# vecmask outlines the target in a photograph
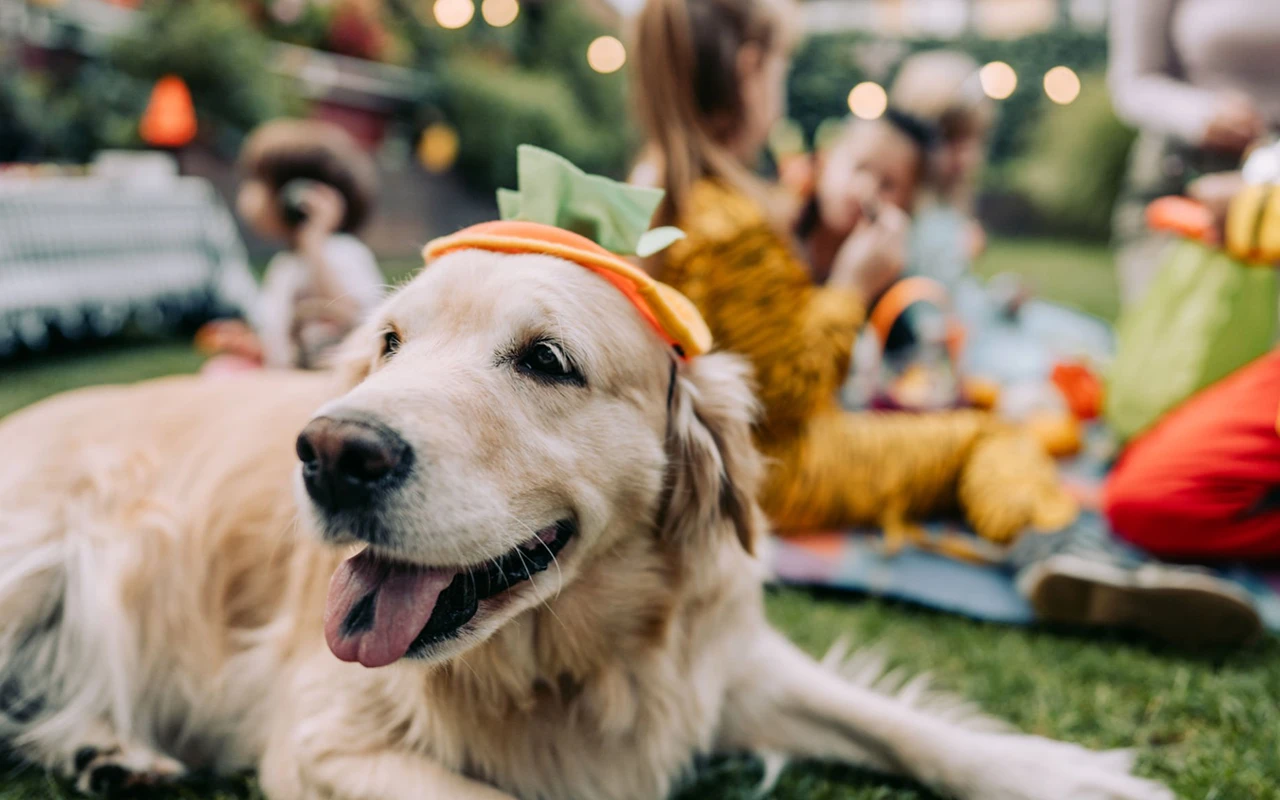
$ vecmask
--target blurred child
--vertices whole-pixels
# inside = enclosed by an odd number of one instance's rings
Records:
[[[930,131],[916,120],[891,109],[880,120],[852,122],[824,156],[816,182],[815,194],[799,221],[797,232],[806,245],[815,281],[825,282],[841,247],[850,236],[856,233],[863,238],[863,246],[876,249],[900,263],[907,257],[905,235],[890,239],[865,235],[876,230],[874,223],[879,214],[887,208],[910,213],[915,205],[916,195],[926,173],[932,141]]]
[[[932,128],[937,139],[930,157],[930,183],[918,207],[912,230],[908,271],[934,278],[953,290],[958,282],[968,275],[971,263],[985,248],[985,235],[973,215],[974,192],[978,176],[986,160],[987,138],[994,119],[994,106],[981,90],[977,63],[966,54],[946,49],[918,53],[903,62],[889,93],[891,107]]]
[[[366,220],[376,192],[376,168],[371,159],[344,130],[318,121],[278,120],[260,127],[250,137],[239,158],[243,181],[237,199],[237,210],[244,221],[259,235],[284,242],[288,248],[275,256],[268,266],[258,307],[252,318],[262,364],[268,367],[314,369],[323,365],[325,354],[364,318],[383,297],[384,283],[373,254],[354,234]],[[222,332],[216,338],[229,338]]]
[[[1104,499],[1106,515],[1119,535],[1160,557],[1211,562],[1280,558],[1280,413],[1280,350],[1273,350],[1187,399],[1127,446],[1107,481]],[[1186,193],[1211,211],[1216,239],[1223,241],[1229,204],[1248,187],[1240,171],[1207,175],[1189,184]],[[1277,224],[1261,211],[1252,225],[1252,242],[1262,241],[1268,227]]]
[[[888,121],[855,128],[847,152],[850,169],[836,171],[853,183],[847,191],[828,184],[829,206],[824,223],[840,244],[828,247],[830,268],[824,285],[818,285],[791,234],[794,218],[778,206],[772,190],[751,172],[783,110],[792,6],[770,0],[649,0],[638,20],[635,94],[648,140],[647,158],[668,194],[658,222],[678,225],[688,236],[661,254],[655,271],[692,300],[704,316],[720,348],[744,355],[754,367],[763,414],[756,439],[772,464],[761,500],[776,524],[785,530],[879,524],[905,534],[907,518],[958,504],[976,526],[994,538],[1014,535],[1031,523],[1051,526],[1069,521],[1075,509],[1055,483],[1053,464],[1032,442],[981,414],[877,415],[844,412],[836,401],[868,303],[899,276],[908,216],[895,202],[909,206],[921,173],[920,149]],[[960,481],[955,473],[977,454],[984,464]],[[877,152],[890,156],[883,169],[869,162]]]
[[[652,268],[662,279],[683,292],[701,311],[720,349],[740,354],[753,365],[762,413],[755,438],[770,464],[760,500],[779,530],[828,529],[879,524],[889,539],[920,539],[910,520],[958,507],[976,531],[989,540],[1006,541],[1033,527],[1048,531],[1066,526],[1076,517],[1076,505],[1058,483],[1052,461],[1028,435],[980,412],[877,414],[845,412],[837,403],[867,304],[897,278],[902,262],[885,245],[900,239],[908,222],[905,210],[883,200],[891,195],[909,206],[912,169],[901,170],[902,184],[880,181],[874,218],[859,204],[832,203],[827,224],[834,230],[851,226],[853,231],[835,250],[825,284],[819,285],[792,236],[794,216],[752,171],[783,108],[793,7],[778,0],[648,0],[639,16],[635,47],[635,97],[648,142],[645,167],[636,177],[656,182],[668,192],[657,222],[679,226],[688,236],[661,253]],[[892,146],[888,130],[882,124],[858,133],[859,150]],[[1036,606],[1057,618],[1089,623],[1088,608],[1050,603]],[[1055,574],[1049,570],[1021,584],[1034,600]],[[1138,587],[1138,608],[1163,599]],[[1178,606],[1183,614],[1195,614],[1198,594]],[[911,166],[908,147],[900,164]]]

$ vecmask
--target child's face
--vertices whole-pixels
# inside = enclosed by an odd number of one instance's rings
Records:
[[[236,198],[236,209],[243,221],[258,235],[271,239],[287,239],[291,233],[279,210],[275,193],[267,184],[258,179],[248,178],[242,183]]]
[[[946,142],[941,149],[938,167],[939,171],[938,179],[941,184],[948,186],[970,180],[981,168],[985,160],[985,139],[977,133],[971,133]]]
[[[819,179],[817,198],[823,223],[830,230],[847,236],[865,216],[868,207],[876,203],[887,203],[908,211],[913,207],[922,158],[918,146],[906,136],[884,122],[860,123],[828,153]]]

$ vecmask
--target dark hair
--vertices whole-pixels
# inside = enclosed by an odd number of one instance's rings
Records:
[[[358,230],[366,221],[371,211],[377,190],[377,171],[373,160],[346,131],[330,123],[308,120],[281,119],[266,123],[252,133],[241,152],[239,166],[244,176],[264,182],[275,193],[291,181],[301,179],[311,180],[330,185],[342,195],[346,207],[340,230],[349,233]]]
[[[941,140],[941,134],[938,127],[923,119],[890,106],[885,112],[883,116],[886,122],[908,138],[921,150],[923,156],[927,158],[936,148]]]

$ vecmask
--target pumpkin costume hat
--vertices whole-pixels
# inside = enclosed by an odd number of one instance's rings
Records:
[[[423,251],[427,262],[456,251],[475,249],[507,254],[536,254],[553,256],[579,265],[601,276],[620,291],[682,360],[708,352],[712,343],[710,331],[694,305],[679,291],[650,277],[646,272],[628,262],[624,256],[649,257],[685,236],[679,229],[667,227],[649,230],[650,222],[665,193],[660,190],[635,187],[583,172],[564,158],[536,147],[523,145],[518,148],[518,191],[498,190],[501,221],[482,223],[430,242]]]

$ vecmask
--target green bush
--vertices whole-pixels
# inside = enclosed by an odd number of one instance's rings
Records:
[[[519,62],[527,68],[554,73],[566,81],[588,116],[598,121],[628,122],[627,83],[624,70],[606,76],[590,69],[586,56],[590,43],[599,36],[612,33],[593,18],[584,14],[576,2],[547,3],[542,19],[519,53]],[[626,142],[632,127],[624,124],[618,126],[614,135]]]
[[[548,3],[538,8],[526,5],[515,25],[497,31],[477,22],[454,34],[445,53],[426,51],[422,58],[435,62],[434,72],[440,79],[441,112],[458,130],[460,141],[459,167],[466,180],[483,189],[514,185],[516,148],[522,142],[542,146],[564,156],[586,171],[618,177],[624,173],[637,139],[628,114],[624,74],[601,75],[591,70],[585,58],[589,42],[606,31],[596,20],[585,15],[575,2]]]
[[[586,115],[571,89],[561,77],[494,63],[472,57],[456,58],[443,76],[444,111],[459,132],[459,167],[474,184],[491,187],[516,185],[516,146],[525,143],[540,146],[561,154],[586,171],[613,174],[626,164],[619,158],[618,133],[604,128]]]
[[[992,136],[991,159],[996,165],[1015,157],[1026,147],[1028,134],[1044,109],[1043,75],[1054,66],[1065,65],[1080,73],[1101,70],[1107,60],[1105,35],[1065,29],[1057,29],[1013,40],[964,39],[957,41],[926,39],[905,40],[901,43],[903,59],[912,52],[942,48],[960,49],[971,54],[980,64],[996,60],[1008,62],[1020,77],[1014,95],[1000,103],[1000,116]],[[797,52],[789,82],[791,113],[811,137],[825,119],[848,115],[847,96],[851,87],[864,80],[876,80],[887,86],[892,80],[901,58],[884,74],[871,76],[860,62],[859,51],[877,40],[864,32],[810,37]]]
[[[188,84],[200,121],[243,133],[266,120],[287,112],[290,102],[284,81],[269,70],[270,45],[238,4],[224,0],[158,0],[149,4],[141,23],[114,44],[108,61],[127,75],[150,82],[170,73],[181,77]]]
[[[58,161],[85,163],[101,148],[126,147],[136,143],[138,121],[144,110],[150,87],[116,71],[90,63],[66,76],[15,71],[13,78],[0,81],[0,161]]]
[[[860,32],[812,37],[797,52],[789,82],[790,112],[811,139],[823,121],[848,116],[847,97],[850,88],[864,80],[875,80],[888,86],[902,61],[913,52],[942,48],[958,49],[969,53],[980,64],[998,60],[1011,64],[1018,76],[1018,84],[1012,96],[998,103],[998,116],[990,141],[990,167],[985,174],[986,188],[1021,194],[1035,210],[1034,220],[1050,225],[1050,232],[1095,238],[1107,236],[1112,205],[1120,186],[1132,135],[1115,119],[1101,74],[1106,64],[1106,36],[1065,29],[1056,29],[1014,40],[964,39],[950,42],[925,39],[886,44]],[[1065,65],[1082,75],[1094,75],[1084,85],[1080,97],[1068,106],[1055,106],[1045,96],[1042,77],[1051,67]],[[886,71],[869,75],[863,57],[870,48],[900,48]],[[1016,224],[1033,221],[1031,215]]]
[[[1045,219],[1063,232],[1094,238],[1106,238],[1110,233],[1111,211],[1122,182],[1134,133],[1115,117],[1102,75],[1084,77],[1080,97],[1069,106],[1052,106],[1043,112],[1035,124],[1025,153],[1009,166],[1010,186],[1025,195]]]

